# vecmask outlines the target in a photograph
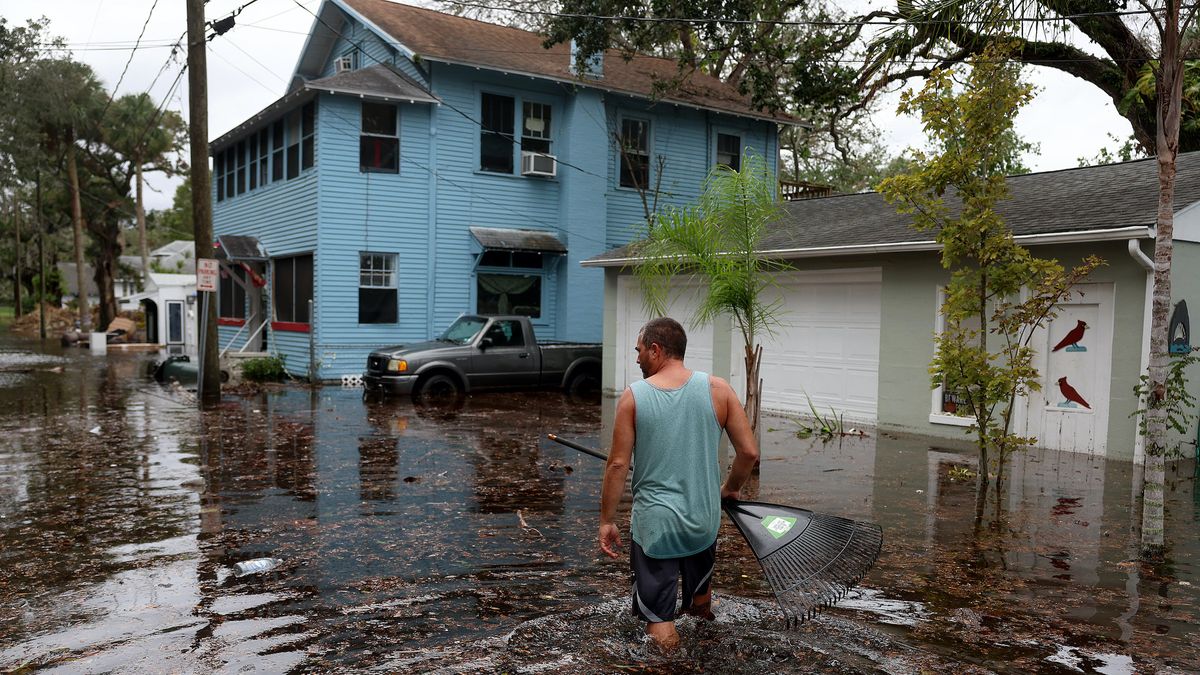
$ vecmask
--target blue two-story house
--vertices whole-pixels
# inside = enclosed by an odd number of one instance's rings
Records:
[[[321,380],[362,372],[368,351],[381,345],[429,338],[463,312],[521,313],[531,317],[540,338],[600,341],[604,274],[578,263],[629,241],[640,232],[653,205],[686,204],[696,200],[707,172],[716,164],[736,164],[744,151],[757,152],[775,168],[778,125],[792,120],[753,109],[735,89],[710,76],[692,75],[681,82],[675,62],[654,57],[623,58],[617,51],[592,56],[578,73],[569,45],[545,49],[537,34],[382,0],[324,0],[304,47],[287,94],[212,143],[214,227],[223,264],[219,306],[221,348],[283,354],[290,371],[302,373],[314,362]]]

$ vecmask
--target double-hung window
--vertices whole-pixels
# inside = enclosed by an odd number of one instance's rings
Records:
[[[383,172],[398,173],[399,143],[397,128],[397,106],[390,104],[363,102],[361,106],[360,172]]]
[[[397,289],[397,255],[392,253],[361,252],[360,256],[359,277],[359,324],[385,324],[396,323],[398,314]]]
[[[716,143],[716,165],[725,166],[735,171],[740,171],[741,147],[742,140],[740,136],[731,134],[718,133]]]
[[[287,116],[286,177],[289,181],[299,176],[300,166],[301,116],[299,111],[294,111]]]
[[[244,193],[246,188],[246,143],[243,139],[236,144],[236,194],[240,195]]]
[[[268,185],[269,179],[269,131],[265,128],[258,133],[259,156],[258,155],[259,177],[258,183],[262,186]]]
[[[285,166],[284,153],[285,126],[283,120],[278,120],[273,123],[271,132],[272,138],[272,166],[271,177],[272,181],[279,181],[283,179]]]
[[[257,134],[251,134],[248,138],[249,158],[248,181],[248,190],[255,190],[258,186],[258,170],[257,166],[258,158],[258,138]]]
[[[224,178],[225,184],[225,194],[226,198],[232,198],[235,194],[236,165],[235,145],[231,145],[225,152],[225,174]]]
[[[279,323],[296,324],[308,324],[310,320],[309,313],[309,303],[313,297],[313,256],[308,254],[298,256],[275,258],[273,266],[273,300],[275,321]]]
[[[315,162],[315,103],[309,101],[301,110],[301,169],[311,168]]]
[[[620,156],[619,186],[643,190],[648,188],[650,158],[649,145],[650,125],[649,121],[633,118],[623,118],[621,122],[620,143],[621,141]]]
[[[523,152],[535,152],[545,154],[551,154],[551,106],[547,104],[529,101],[524,101],[523,106],[521,148]]]
[[[511,174],[514,170],[514,112],[515,100],[511,97],[488,93],[483,93],[481,97],[482,115],[482,125],[480,143],[480,170],[484,171]]]
[[[214,155],[214,162],[213,173],[216,191],[216,199],[218,202],[223,201],[225,197],[224,182],[224,178],[225,152],[219,152]]]

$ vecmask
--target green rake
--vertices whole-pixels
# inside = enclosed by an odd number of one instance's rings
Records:
[[[863,577],[878,558],[883,542],[882,530],[877,524],[835,516],[783,505],[727,499],[722,502],[723,510],[740,532],[757,559],[784,615],[788,627],[796,626],[843,598]],[[550,433],[549,439],[597,458],[608,460],[604,453]]]

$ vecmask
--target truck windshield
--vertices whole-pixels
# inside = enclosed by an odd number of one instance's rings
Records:
[[[486,318],[475,316],[462,316],[456,320],[439,336],[439,340],[451,342],[458,344],[466,344],[472,341],[487,322]]]

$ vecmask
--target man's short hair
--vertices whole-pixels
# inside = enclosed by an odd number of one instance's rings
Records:
[[[676,321],[668,317],[660,317],[651,320],[644,325],[639,333],[642,347],[646,347],[655,343],[659,344],[667,356],[682,360],[685,355],[687,343],[687,336],[682,326]]]

